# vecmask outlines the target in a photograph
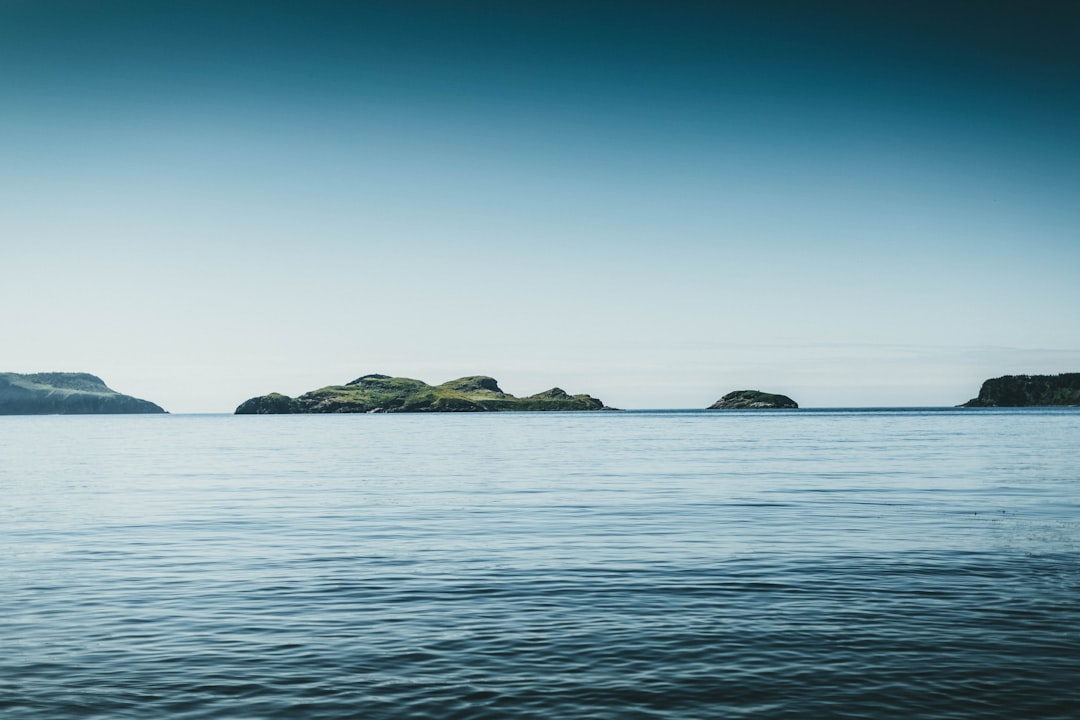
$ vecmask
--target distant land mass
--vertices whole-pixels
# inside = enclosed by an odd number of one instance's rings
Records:
[[[119,393],[111,389],[99,377],[86,373],[70,373],[55,372],[31,374],[0,373],[0,415],[87,414],[165,413],[161,407],[151,402]]]
[[[1065,373],[1054,375],[1009,375],[986,380],[982,385],[978,396],[964,403],[959,407],[1025,407],[1048,406],[1080,406],[1080,373]]]
[[[731,392],[725,395],[707,409],[711,410],[722,409],[795,409],[799,406],[794,400],[784,395],[768,393],[756,390],[741,390]]]
[[[324,387],[294,398],[275,393],[249,399],[236,408],[235,414],[363,413],[472,412],[507,411],[560,411],[611,410],[599,400],[586,394],[570,395],[558,387],[527,397],[519,398],[501,391],[495,379],[487,376],[468,376],[434,386],[415,379],[376,374],[369,374],[342,385]]]

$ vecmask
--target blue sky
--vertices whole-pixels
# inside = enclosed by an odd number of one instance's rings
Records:
[[[999,374],[1077,371],[1080,366],[1080,282],[1080,9],[1065,3],[667,3],[21,2],[0,2],[1,305],[7,312],[0,362],[4,371],[80,370],[99,374],[116,389],[152,399],[174,412],[229,411],[245,398],[274,390],[294,394],[375,371],[439,382],[465,374],[493,374],[508,392],[527,394],[556,385],[623,407],[703,407],[730,390],[750,387],[790,394],[805,406],[957,404],[976,394],[981,379]]]

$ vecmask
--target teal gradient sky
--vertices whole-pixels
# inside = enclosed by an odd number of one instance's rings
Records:
[[[750,387],[789,394],[805,406],[948,405],[965,401],[990,375],[1080,371],[1080,5],[1068,3],[738,3],[68,2],[0,0],[0,305],[5,311],[0,371],[83,370],[176,412],[229,411],[249,396],[274,390],[294,394],[375,371],[439,382],[465,374],[493,374],[508,392],[527,394],[558,385],[620,407],[704,407],[729,390]]]

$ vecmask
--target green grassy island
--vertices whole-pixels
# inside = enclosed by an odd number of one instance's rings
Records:
[[[1080,406],[1080,373],[1064,373],[1055,375],[1010,375],[986,380],[982,385],[978,396],[964,403],[959,407],[1028,407],[1051,406]]]
[[[503,392],[495,379],[485,376],[464,377],[435,386],[413,379],[371,373],[343,385],[327,386],[294,398],[275,393],[249,399],[236,408],[235,414],[442,412],[527,411],[562,411],[611,410],[599,400],[586,394],[570,395],[558,387],[522,399]]]
[[[764,392],[756,390],[742,390],[730,392],[706,409],[712,410],[723,409],[798,409],[798,404],[788,396]]]
[[[165,413],[161,407],[151,402],[119,393],[111,389],[99,377],[86,373],[70,373],[55,372],[31,374],[0,373],[0,415],[87,414]]]

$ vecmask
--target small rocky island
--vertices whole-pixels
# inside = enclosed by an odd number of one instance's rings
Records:
[[[99,377],[86,373],[70,373],[55,372],[31,374],[0,373],[0,415],[89,414],[165,413],[161,407],[151,402],[119,393],[111,389]]]
[[[562,411],[611,410],[599,400],[586,394],[570,395],[558,387],[527,397],[519,398],[501,391],[495,379],[485,376],[464,377],[435,386],[414,379],[377,374],[363,376],[343,385],[327,386],[294,398],[276,393],[249,399],[236,408],[235,414],[361,413],[474,412],[497,411]]]
[[[798,404],[790,398],[784,395],[767,393],[756,390],[740,390],[726,394],[707,409],[711,410],[724,409],[798,409]]]
[[[1080,373],[1065,373],[1054,375],[1009,375],[986,380],[982,385],[978,397],[971,399],[958,407],[1028,407],[1051,406],[1080,406]]]

